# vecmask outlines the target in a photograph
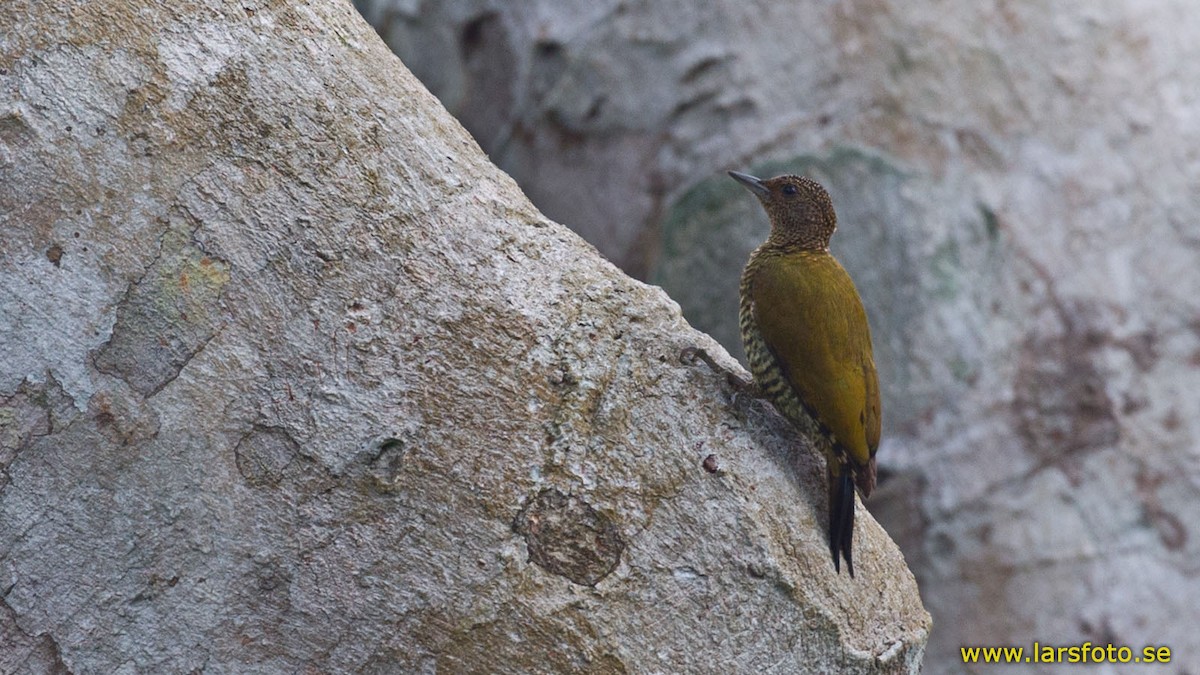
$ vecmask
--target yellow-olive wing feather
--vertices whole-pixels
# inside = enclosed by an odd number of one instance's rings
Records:
[[[872,346],[868,337],[863,365],[863,369],[866,380],[866,389],[867,399],[864,413],[865,421],[866,442],[871,456],[874,456],[879,444],[881,433],[881,409],[877,370],[873,359]],[[864,323],[866,321],[864,310]]]
[[[801,400],[847,452],[854,463],[865,467],[877,448],[880,434],[880,409],[877,376],[873,360],[868,322],[856,288],[845,269],[829,253],[805,252],[770,259],[759,266],[751,281],[750,290],[756,324],[762,337],[782,367],[785,377]]]

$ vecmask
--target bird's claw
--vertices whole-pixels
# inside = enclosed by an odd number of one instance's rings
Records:
[[[724,375],[727,382],[735,391],[735,395],[740,394],[749,396],[753,398],[762,398],[762,393],[753,381],[742,377],[737,373],[726,368],[717,362],[702,348],[690,346],[680,350],[680,362],[689,365],[694,365],[697,360],[704,362],[708,367],[716,373]]]
[[[684,348],[680,351],[679,358],[680,362],[685,365],[694,365],[697,358],[699,358],[701,354],[711,363],[711,359],[703,349],[698,347],[690,346]]]
[[[712,371],[719,373],[728,373],[729,371],[718,363],[702,348],[693,346],[689,346],[681,350],[680,355],[680,362],[689,365],[694,365],[697,360],[704,362]]]

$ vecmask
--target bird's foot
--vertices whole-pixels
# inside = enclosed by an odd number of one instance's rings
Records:
[[[763,393],[754,381],[743,377],[739,374],[726,368],[715,361],[703,348],[695,347],[687,347],[680,351],[680,362],[689,365],[694,365],[697,360],[703,361],[708,367],[716,373],[724,375],[727,382],[735,391],[735,395],[743,395],[752,398],[763,398]]]

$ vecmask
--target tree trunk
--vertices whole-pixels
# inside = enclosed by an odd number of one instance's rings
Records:
[[[690,328],[664,292],[627,278],[569,231],[542,216],[344,2],[316,0],[310,3],[70,2],[48,5],[8,2],[0,10],[0,518],[0,672],[733,672],[917,672],[930,623],[904,560],[879,526],[860,509],[855,579],[833,573],[824,538],[823,468],[809,447],[762,402],[733,397],[722,376],[679,359],[683,347],[702,346],[730,368],[738,367],[714,341]]]
[[[869,507],[903,548],[934,619],[925,673],[958,675],[963,645],[1063,645],[1170,646],[1177,654],[1200,655],[1200,537],[1192,533],[1200,519],[1200,83],[1200,16],[1191,0],[948,3],[941,0],[714,0],[692,3],[649,1],[356,0],[377,29],[547,215],[572,227],[626,269],[663,285],[691,323],[738,353],[737,288],[740,264],[765,235],[766,218],[721,169],[810,175],[828,187],[839,214],[833,250],[855,279],[871,320],[884,403],[884,441],[878,456],[883,480]],[[1047,664],[1029,666],[1029,672],[1061,672]]]

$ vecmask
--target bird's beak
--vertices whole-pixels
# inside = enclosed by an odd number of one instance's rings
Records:
[[[729,175],[749,189],[758,197],[763,198],[769,195],[770,191],[759,178],[746,174],[734,171],[728,171]]]

